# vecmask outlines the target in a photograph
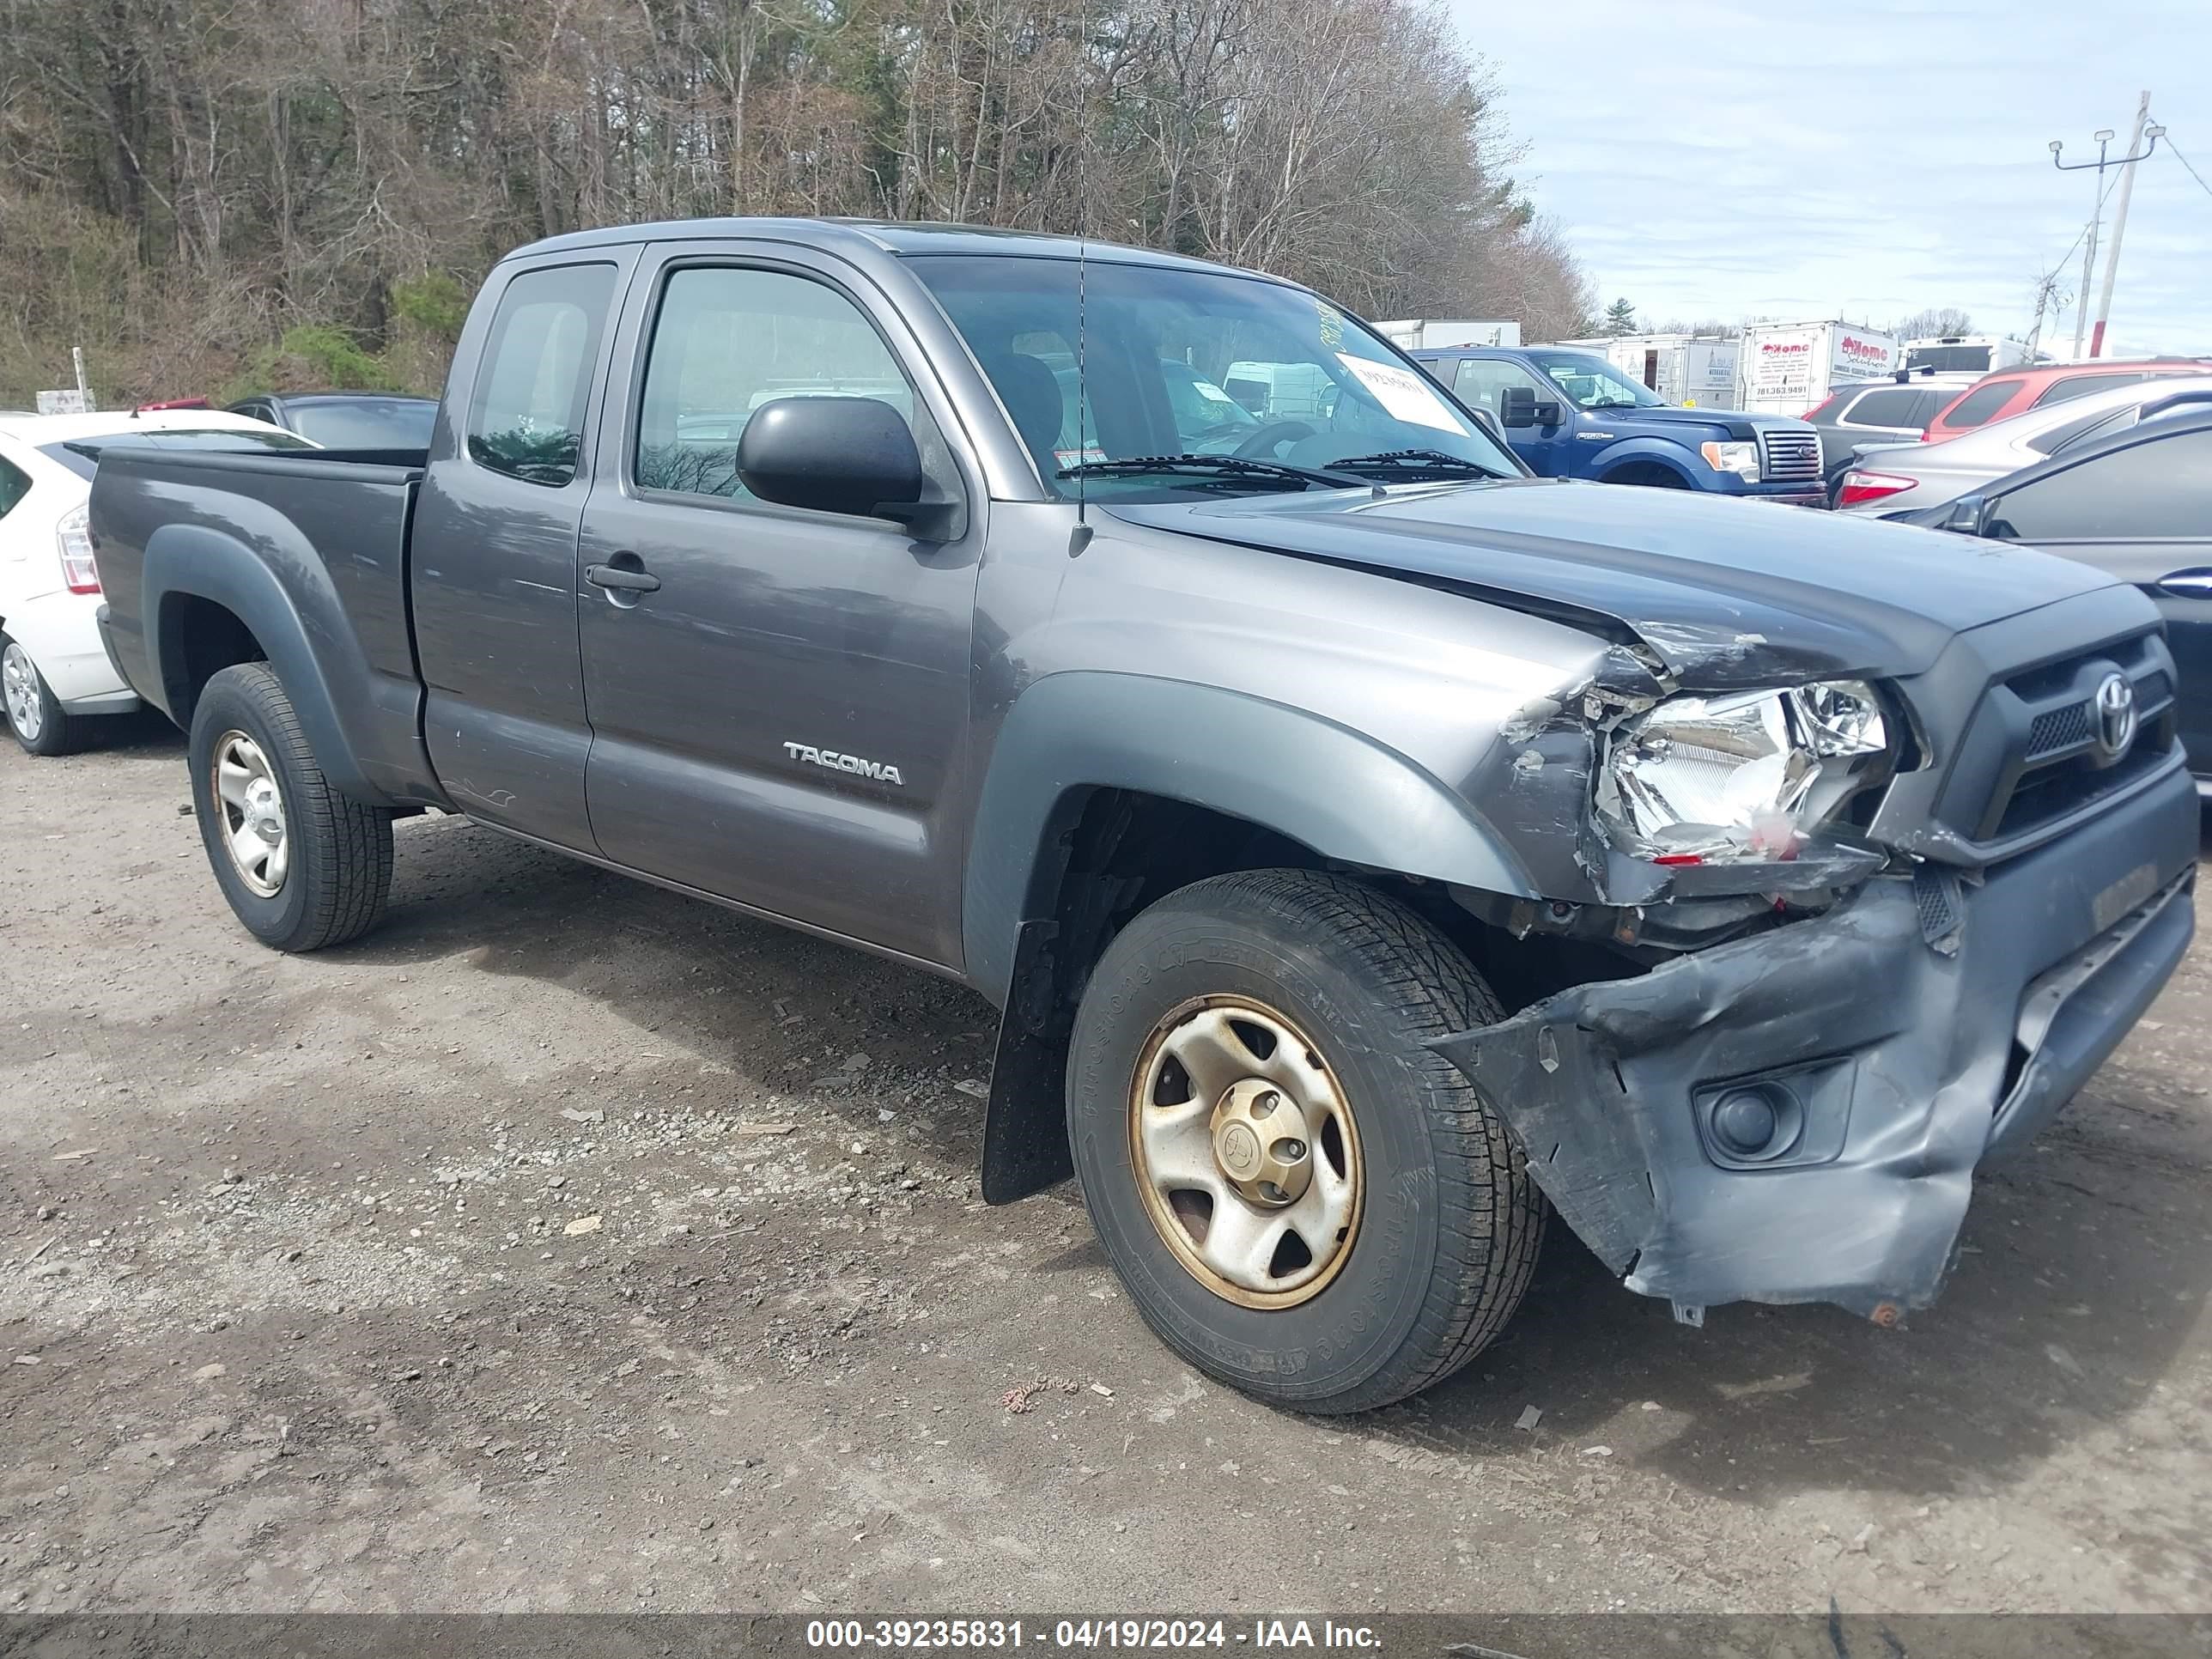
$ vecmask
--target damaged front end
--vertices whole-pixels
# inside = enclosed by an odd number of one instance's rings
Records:
[[[1529,901],[1457,892],[1462,905],[1516,936],[1546,933],[1609,946],[1621,975],[1560,990],[1503,1022],[1436,1041],[1520,1137],[1534,1177],[1570,1226],[1633,1291],[1668,1299],[1687,1322],[1728,1301],[1832,1302],[1887,1324],[1934,1299],[1948,1271],[1978,1163],[2031,1139],[2122,1040],[2187,951],[2199,823],[2197,799],[2161,705],[2147,700],[2139,755],[2036,747],[2074,729],[2061,717],[2114,674],[2154,698],[2172,681],[2162,642],[2149,635],[2015,671],[1978,660],[1942,669],[1968,690],[1951,700],[1847,680],[1692,691],[1650,652],[1616,647],[1599,679],[1510,729],[1474,787],[1495,821],[1559,829],[1566,782],[1581,791],[1572,864],[1546,872],[1562,898]],[[1899,798],[1927,800],[1936,823],[1957,762],[2004,744],[2013,757],[1957,818],[1973,833],[1906,839],[1887,833]]]

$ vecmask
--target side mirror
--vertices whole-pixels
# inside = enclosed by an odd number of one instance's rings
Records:
[[[736,471],[747,491],[764,501],[829,513],[884,519],[908,526],[925,539],[941,533],[951,504],[923,501],[925,479],[918,448],[906,420],[887,404],[872,398],[803,396],[774,399],[753,412],[736,451]]]
[[[1544,428],[1559,425],[1565,418],[1564,407],[1559,401],[1547,399],[1535,403],[1533,411],[1534,423]]]
[[[1960,534],[1978,537],[1984,533],[1990,505],[1990,499],[1978,493],[1961,496],[1954,501],[1942,520],[1941,527]]]
[[[1501,424],[1509,429],[1533,427],[1537,424],[1536,396],[1532,387],[1508,386],[1500,391],[1498,413]]]

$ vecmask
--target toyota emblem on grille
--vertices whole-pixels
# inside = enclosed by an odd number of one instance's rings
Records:
[[[2097,748],[2108,758],[2117,759],[2127,750],[2136,732],[2137,714],[2131,684],[2124,676],[2114,672],[2105,678],[2099,686],[2094,699]]]

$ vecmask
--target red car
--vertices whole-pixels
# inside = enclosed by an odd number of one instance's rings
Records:
[[[2205,374],[2206,362],[2185,358],[2157,358],[2023,367],[1996,372],[1980,379],[1943,407],[1926,428],[1923,442],[1939,442],[2025,410],[2120,385],[2162,375]]]

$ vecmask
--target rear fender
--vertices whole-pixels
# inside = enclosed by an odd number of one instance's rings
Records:
[[[176,602],[187,597],[210,600],[234,614],[256,639],[291,702],[322,771],[338,792],[368,805],[391,806],[392,800],[363,775],[357,760],[361,749],[334,694],[334,684],[367,686],[369,669],[327,573],[309,548],[284,559],[287,580],[281,580],[264,554],[229,534],[201,525],[181,523],[159,526],[146,543],[143,572],[143,614],[149,620],[147,647],[167,714],[189,728],[195,692],[185,636],[185,607]]]

